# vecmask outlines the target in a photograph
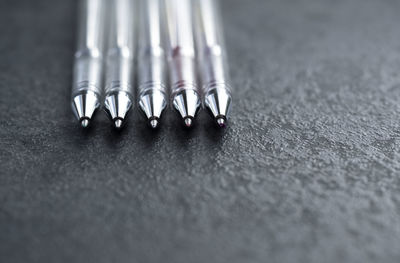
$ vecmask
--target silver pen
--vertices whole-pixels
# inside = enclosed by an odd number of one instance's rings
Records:
[[[196,20],[195,25],[196,46],[198,55],[200,78],[204,95],[204,104],[220,127],[224,127],[226,124],[231,105],[231,90],[229,82],[229,73],[226,60],[226,51],[224,43],[223,33],[219,10],[218,1],[214,0],[195,0],[195,14]]]
[[[149,122],[150,126],[155,129],[158,126],[161,115],[167,104],[166,96],[165,63],[165,53],[163,47],[163,42],[161,12],[161,0],[140,0],[140,13],[141,15],[139,31],[139,45],[138,58],[139,62],[138,87],[138,103],[140,108]]]
[[[191,0],[165,0],[166,7],[168,34],[168,59],[170,70],[171,92],[171,99],[175,109],[179,112],[183,119],[186,126],[190,127],[196,114],[201,104],[199,92],[197,85],[194,41],[193,30]]]
[[[104,103],[106,111],[110,117],[116,128],[121,128],[126,118],[128,113],[132,107],[134,93],[134,63],[135,29],[134,25],[135,11],[134,0],[112,0],[110,8],[111,20],[107,51],[106,54],[106,72],[105,95],[105,99]]]
[[[106,0],[81,0],[79,3],[79,21],[77,50],[75,54],[73,78],[72,97],[72,108],[82,127],[87,127],[95,111],[100,105],[99,101],[101,96],[102,86],[103,60],[104,43],[105,31],[104,27],[105,23],[105,12]]]

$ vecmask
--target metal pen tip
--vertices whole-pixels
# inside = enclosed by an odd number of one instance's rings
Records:
[[[120,129],[122,127],[122,123],[123,123],[121,119],[117,119],[116,121],[115,119],[114,125],[115,123],[115,128]]]
[[[89,123],[89,120],[87,119],[83,119],[83,121],[82,119],[80,123],[83,128],[84,128],[88,127]]]
[[[192,121],[193,123],[192,118],[188,117],[187,116],[184,120],[184,122],[186,126],[187,127],[191,127],[192,125]]]
[[[223,117],[219,117],[218,119],[217,117],[217,124],[220,126],[218,127],[224,128],[226,126],[226,122],[224,118]]]
[[[153,129],[157,128],[158,124],[158,121],[155,119],[154,119],[150,121],[150,124]]]

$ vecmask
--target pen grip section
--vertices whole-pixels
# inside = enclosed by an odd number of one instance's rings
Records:
[[[101,52],[95,51],[87,50],[85,51],[77,52],[75,59],[74,68],[73,91],[72,89],[73,96],[79,93],[90,91],[94,92],[98,95],[101,94],[102,77],[103,67],[103,58]]]
[[[198,52],[202,54],[199,57],[199,63],[201,78],[203,83],[202,84],[205,92],[208,92],[209,89],[214,86],[215,82],[223,85],[224,86],[229,87],[228,83],[230,82],[228,66],[227,67],[225,52],[221,46],[215,45],[216,46],[202,48],[204,49]]]
[[[172,98],[176,94],[183,90],[192,90],[198,93],[197,81],[196,74],[196,63],[194,57],[190,56],[176,56],[169,59],[170,68],[171,86],[171,92]]]
[[[166,90],[165,82],[166,84],[165,69],[165,55],[161,47],[151,47],[153,48],[144,49],[139,56],[140,63],[139,68],[139,94],[141,95],[145,93],[149,89],[157,89],[165,94]]]
[[[107,54],[107,58],[106,65],[107,63],[106,79],[106,83],[105,90],[106,96],[114,92],[120,92],[118,91],[126,92],[128,95],[133,96],[133,83],[134,65],[133,61],[134,57],[133,51],[127,47],[119,47],[117,48],[109,49]]]

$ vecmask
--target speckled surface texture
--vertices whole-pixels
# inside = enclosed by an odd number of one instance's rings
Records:
[[[102,112],[97,115],[94,126],[86,133],[78,128],[70,111],[69,98],[75,26],[75,1],[56,0],[1,0],[0,8],[0,262],[200,262],[400,262],[400,145],[399,141],[400,91],[400,2],[393,0],[340,0],[284,0],[223,0],[223,12],[235,98],[230,127],[222,132],[214,128],[205,112],[200,113],[196,128],[191,131],[184,130],[173,112],[166,113],[163,127],[155,133],[147,129],[135,111],[124,131],[115,133]]]

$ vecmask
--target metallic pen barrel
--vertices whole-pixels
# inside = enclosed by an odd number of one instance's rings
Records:
[[[231,97],[231,90],[229,82],[229,72],[226,61],[226,52],[224,42],[222,26],[220,19],[220,15],[218,1],[214,0],[195,0],[195,35],[200,73],[200,78],[202,85],[204,96],[204,104],[220,127],[224,127],[230,110],[232,98]]]
[[[162,41],[163,37],[162,35],[161,4],[161,0],[140,0],[140,14],[141,14],[139,34],[139,46],[138,57],[139,61],[138,88],[138,103],[141,110],[144,114],[152,128],[157,128],[161,115],[163,111],[167,106],[166,93],[165,66],[165,54]]]
[[[106,0],[80,0],[78,37],[77,50],[75,54],[73,78],[72,97],[72,108],[82,126],[87,127],[95,111],[100,105],[99,100],[101,95],[102,83],[103,62],[104,40],[105,35],[104,30],[105,20],[104,16],[106,3]]]
[[[110,5],[111,17],[110,29],[108,42],[108,46],[106,54],[106,71],[105,100],[104,105],[106,111],[110,117],[116,128],[121,128],[133,103],[134,81],[133,77],[134,57],[134,47],[135,33],[134,26],[135,8],[133,0],[113,0]]]
[[[171,91],[171,99],[175,109],[179,112],[183,119],[186,126],[190,127],[197,112],[200,107],[201,102],[196,78],[196,71],[195,52],[193,34],[191,0],[165,0],[166,7],[168,34],[168,60],[170,69]]]

